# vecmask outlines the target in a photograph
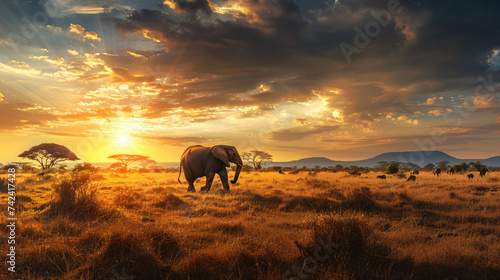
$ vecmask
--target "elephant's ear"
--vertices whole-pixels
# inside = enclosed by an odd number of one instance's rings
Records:
[[[219,159],[228,167],[230,166],[229,160],[227,152],[225,148],[220,146],[214,146],[211,151],[212,155],[215,157]]]

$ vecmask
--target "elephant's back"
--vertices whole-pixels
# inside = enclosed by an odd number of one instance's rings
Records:
[[[208,147],[200,146],[202,145],[198,145],[196,146],[192,146],[190,147],[183,153],[182,160],[189,160],[187,161],[194,159],[200,159],[207,151]]]

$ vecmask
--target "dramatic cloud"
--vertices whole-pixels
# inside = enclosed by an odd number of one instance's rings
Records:
[[[200,12],[207,14],[211,14],[212,12],[210,5],[210,2],[207,0],[167,0],[162,4],[168,6],[173,10],[177,12],[184,12],[192,14],[194,14],[199,11]]]

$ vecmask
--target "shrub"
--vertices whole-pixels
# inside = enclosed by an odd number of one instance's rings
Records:
[[[385,173],[390,174],[394,174],[398,172],[399,171],[399,167],[398,164],[390,164],[386,167],[385,172]]]
[[[49,213],[56,214],[68,214],[71,218],[82,219],[89,219],[104,215],[109,217],[109,216],[114,214],[112,211],[108,212],[104,211],[97,199],[97,185],[93,177],[93,174],[88,172],[78,172],[62,176],[52,185],[54,190],[55,198],[51,203]]]

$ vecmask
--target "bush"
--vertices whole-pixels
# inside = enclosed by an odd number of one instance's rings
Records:
[[[390,164],[386,167],[385,172],[385,173],[390,174],[394,174],[398,172],[399,171],[399,167],[398,164]]]
[[[95,168],[91,163],[84,163],[82,164],[78,164],[71,170],[74,172],[78,172],[87,171],[91,173],[94,173],[98,171],[99,170],[96,166]]]
[[[112,214],[110,213],[105,213],[97,200],[97,185],[93,177],[93,174],[88,172],[78,172],[62,176],[51,186],[54,188],[55,199],[52,201],[49,213],[58,214],[68,214],[71,218],[82,219],[88,219],[103,215],[104,214]]]

